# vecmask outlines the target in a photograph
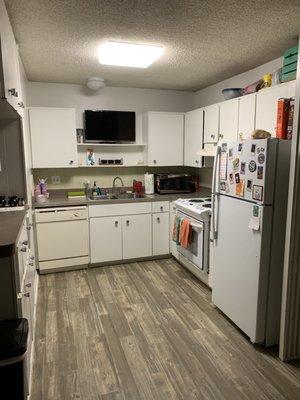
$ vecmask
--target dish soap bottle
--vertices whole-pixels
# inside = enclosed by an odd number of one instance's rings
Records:
[[[92,196],[95,197],[98,195],[98,191],[96,181],[94,181],[93,189],[92,192]]]

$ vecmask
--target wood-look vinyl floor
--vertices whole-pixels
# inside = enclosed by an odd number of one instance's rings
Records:
[[[238,400],[300,400],[300,365],[284,364],[271,352],[250,343],[211,303],[210,291],[172,258],[165,260],[144,262],[55,274],[40,277],[39,297],[37,312],[36,353],[33,373],[32,400],[121,400],[157,399]]]

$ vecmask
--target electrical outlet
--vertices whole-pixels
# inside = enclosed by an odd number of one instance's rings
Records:
[[[60,181],[60,176],[52,176],[52,184],[56,185],[60,184],[61,180]]]

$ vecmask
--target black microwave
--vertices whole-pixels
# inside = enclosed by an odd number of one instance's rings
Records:
[[[195,192],[195,183],[192,176],[187,174],[155,174],[155,192],[159,194],[185,193]]]

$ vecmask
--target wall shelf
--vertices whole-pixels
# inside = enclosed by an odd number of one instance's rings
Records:
[[[145,147],[146,145],[147,144],[137,143],[121,143],[117,144],[117,143],[112,144],[104,143],[77,143],[77,146],[80,147],[108,147],[112,148],[119,147],[132,147],[130,148],[137,147]]]

